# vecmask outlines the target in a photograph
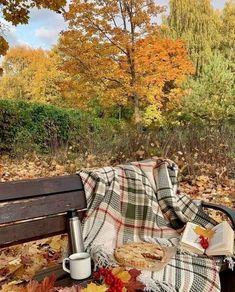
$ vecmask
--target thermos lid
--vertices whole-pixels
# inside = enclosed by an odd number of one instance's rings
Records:
[[[78,217],[78,213],[76,209],[71,209],[67,211],[67,217],[69,218]]]

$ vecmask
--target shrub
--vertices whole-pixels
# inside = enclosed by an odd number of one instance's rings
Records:
[[[115,164],[147,158],[151,156],[164,156],[172,159],[184,168],[185,174],[199,174],[203,164],[212,165],[216,175],[226,172],[229,176],[234,177],[235,149],[234,125],[229,123],[211,125],[197,120],[183,120],[178,123],[165,125],[158,128],[151,127],[145,129],[141,132],[136,130],[135,126],[124,120],[120,121],[114,118],[100,118],[93,114],[71,109],[65,109],[47,105],[1,100],[0,105],[0,150],[19,157],[29,153],[46,154],[53,154],[65,162],[79,160],[80,166],[98,166]]]
[[[83,112],[76,110],[59,108],[54,106],[5,100],[0,100],[0,125],[1,129],[0,140],[0,147],[1,151],[11,152],[15,152],[19,153],[21,146],[24,153],[27,149],[26,145],[30,143],[32,148],[42,153],[51,153],[55,152],[60,148],[68,147],[76,144],[77,150],[92,147],[94,148],[94,140],[100,139],[100,142],[104,140],[108,129],[112,130],[114,122],[108,119],[104,121],[100,119]]]
[[[71,130],[72,120],[70,116],[70,110],[62,109],[52,106],[22,102],[0,100],[0,124],[1,128],[0,145],[1,150],[10,152],[17,148],[18,148],[19,143],[23,142],[24,137],[28,139],[30,138],[31,144],[35,144],[38,150],[44,153],[55,151],[57,148],[62,147],[68,142],[69,137],[69,133]],[[79,122],[79,118],[76,125],[78,128]],[[78,119],[79,114],[76,114]]]

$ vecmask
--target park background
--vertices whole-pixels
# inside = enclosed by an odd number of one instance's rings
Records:
[[[233,207],[235,202],[235,151],[235,1],[185,0],[151,1],[138,0],[132,1],[71,1],[61,10],[61,6],[67,1],[51,1],[51,6],[41,1],[30,1],[35,8],[23,7],[21,11],[9,6],[3,13],[1,24],[0,52],[3,56],[0,83],[0,178],[2,182],[8,181],[74,173],[83,168],[92,168],[118,164],[158,156],[170,158],[178,164],[180,169],[180,189],[195,199],[202,199]],[[45,264],[39,252],[35,265],[28,267],[28,271],[16,270],[21,277],[31,277],[34,272]],[[52,250],[58,252],[65,243],[64,238],[58,237],[47,242]],[[24,254],[34,253],[38,246],[34,247],[28,245]],[[218,213],[214,212],[212,217],[222,220]],[[13,251],[22,255],[22,248]],[[48,257],[49,262],[54,260]]]
[[[132,11],[120,9],[122,2],[117,0],[116,6],[110,1],[105,1],[100,7],[82,2],[68,2],[65,11],[59,14],[48,9],[39,10],[34,7],[26,19],[16,19],[13,25],[10,16],[2,21],[3,36],[1,40],[2,50],[6,53],[2,60],[2,74],[0,80],[0,123],[1,131],[0,140],[1,162],[0,172],[2,181],[14,179],[53,175],[62,172],[73,172],[83,167],[92,167],[116,164],[132,160],[141,159],[156,155],[171,158],[179,164],[183,176],[198,176],[209,175],[218,181],[223,178],[233,179],[234,175],[235,59],[235,1],[216,1],[202,0],[198,1],[176,0],[168,3],[163,1],[155,2],[135,1]]]

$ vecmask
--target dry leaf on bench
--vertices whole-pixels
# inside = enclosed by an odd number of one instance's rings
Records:
[[[127,283],[131,278],[131,276],[129,272],[125,270],[121,267],[115,267],[117,268],[113,268],[112,271],[113,275],[114,275],[118,278],[124,283]]]
[[[215,233],[215,231],[211,229],[205,229],[199,226],[197,226],[194,230],[194,231],[197,235],[205,237],[209,239],[211,239]]]
[[[139,289],[140,290],[144,290],[145,286],[145,285],[141,283],[141,282],[137,280],[137,277],[142,273],[138,270],[136,269],[132,269],[128,271],[131,276],[131,278],[128,283],[125,284],[125,288],[126,288],[128,292],[135,292]]]
[[[81,287],[79,285],[75,285],[71,287],[66,287],[60,288],[57,290],[56,288],[56,292],[81,292]]]
[[[91,284],[88,284],[87,288],[84,288],[80,290],[83,292],[103,292],[107,291],[107,287],[104,285],[97,285],[93,283],[89,283]]]

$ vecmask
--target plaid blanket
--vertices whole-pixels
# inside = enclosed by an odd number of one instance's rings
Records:
[[[172,161],[154,158],[140,162],[135,162],[113,167],[106,167],[91,171],[84,170],[79,173],[83,181],[87,200],[88,210],[83,223],[83,235],[85,242],[85,246],[91,253],[97,265],[112,265],[112,255],[115,248],[129,241],[138,241],[155,242],[165,246],[178,246],[181,229],[188,220],[209,228],[213,222],[201,209],[198,205],[184,194],[177,194],[177,178],[178,168]],[[146,286],[146,291],[160,291],[209,292],[220,291],[219,266],[215,260],[187,253],[182,253],[179,249],[176,254],[164,268],[157,272],[142,271],[140,279]]]

